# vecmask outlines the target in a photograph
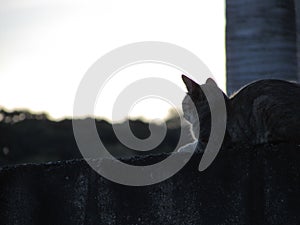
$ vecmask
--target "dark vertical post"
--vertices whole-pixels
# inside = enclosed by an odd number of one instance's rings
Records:
[[[289,80],[297,80],[297,45],[295,5],[294,0],[242,0],[238,1],[234,0],[226,0],[226,16],[227,20],[226,31],[227,76],[227,92],[230,94],[246,84],[255,80],[262,79],[275,78]]]

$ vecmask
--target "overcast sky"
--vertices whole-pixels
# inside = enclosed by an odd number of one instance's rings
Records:
[[[0,105],[10,110],[17,108],[27,108],[33,111],[47,111],[51,117],[58,119],[67,116],[72,116],[73,105],[76,89],[81,79],[89,67],[100,57],[106,53],[118,47],[135,42],[146,41],[162,41],[178,45],[194,53],[209,67],[221,88],[225,88],[225,16],[224,1],[218,0],[203,1],[195,0],[178,1],[172,0],[157,1],[129,0],[125,1],[119,0],[102,1],[32,0],[21,1],[11,0],[0,0]],[[180,78],[181,72],[167,66],[157,65],[139,65],[120,72],[114,81],[107,89],[107,96],[99,105],[99,110],[95,109],[96,115],[110,119],[109,96],[116,95],[116,90],[121,90],[125,84],[121,77],[129,77],[128,74],[142,74],[146,77],[152,74],[166,78],[172,76],[178,85],[182,85]],[[164,117],[170,106],[165,102],[156,99],[148,99],[136,107],[132,112],[132,116],[142,115],[148,118]],[[135,75],[130,79],[136,79]]]

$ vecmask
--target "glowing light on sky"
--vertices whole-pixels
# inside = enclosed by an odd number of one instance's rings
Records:
[[[0,105],[11,110],[15,108],[27,108],[33,111],[46,111],[54,118],[71,117],[75,92],[82,77],[87,70],[99,57],[116,48],[130,43],[144,41],[160,41],[169,42],[185,48],[197,55],[210,68],[222,90],[225,86],[225,16],[224,1],[215,0],[207,1],[179,1],[169,0],[161,1],[121,0],[100,1],[36,0],[19,1],[15,0],[5,0],[0,2]],[[149,100],[135,107],[132,112],[132,116],[136,117],[142,115],[147,118],[165,116],[169,105],[155,100]],[[120,74],[132,73],[147,75],[155,75],[163,77],[173,75],[176,83],[181,86],[180,72],[170,68],[145,65],[144,69],[140,66],[135,66],[128,71],[120,72]],[[109,99],[100,106],[104,110],[95,110],[97,116],[110,118]],[[113,84],[113,91],[107,95],[114,95],[116,90],[121,90],[125,83],[123,78],[129,76],[117,76]]]

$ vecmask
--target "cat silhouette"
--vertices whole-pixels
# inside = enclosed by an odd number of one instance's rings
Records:
[[[300,84],[282,80],[270,79],[256,81],[245,86],[229,97],[223,92],[227,115],[226,129],[223,144],[238,143],[245,143],[255,145],[269,143],[275,143],[286,142],[300,144]],[[209,138],[211,129],[211,114],[209,105],[206,97],[200,85],[183,74],[182,79],[185,84],[188,92],[182,102],[183,115],[186,120],[191,123],[193,132],[196,142],[191,144],[189,145],[194,147],[197,141],[206,144]],[[213,80],[210,77],[205,83],[221,91]]]

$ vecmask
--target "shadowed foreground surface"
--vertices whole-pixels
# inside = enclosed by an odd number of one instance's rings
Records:
[[[24,165],[2,168],[0,174],[0,224],[10,225],[41,224],[45,225],[94,224],[224,224],[300,224],[300,147],[289,144],[280,144],[255,147],[243,146],[234,146],[226,149],[222,149],[213,164],[205,171],[201,173],[197,170],[201,154],[196,154],[180,172],[164,182],[150,186],[138,187],[125,186],[114,183],[100,176],[90,168],[85,161],[81,160],[35,165]],[[132,163],[147,163],[158,160],[165,156],[142,156],[131,159]]]

